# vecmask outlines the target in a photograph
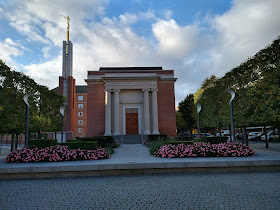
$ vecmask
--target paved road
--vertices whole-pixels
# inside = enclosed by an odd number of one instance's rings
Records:
[[[280,172],[259,172],[249,173],[244,173],[184,174],[129,176],[97,177],[69,178],[26,180],[18,180],[0,181],[0,210],[11,209],[114,209],[280,209]]]

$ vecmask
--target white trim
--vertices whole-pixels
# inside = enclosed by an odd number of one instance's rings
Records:
[[[137,108],[138,110],[138,134],[141,135],[141,106],[139,105],[124,105],[123,108],[123,120],[122,118],[123,122],[123,135],[126,135],[126,116],[125,109],[130,108]]]

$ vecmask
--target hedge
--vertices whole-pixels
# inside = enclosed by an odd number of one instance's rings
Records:
[[[178,141],[176,140],[181,141],[188,141],[193,140],[193,137],[189,136],[177,136],[179,137],[174,137],[175,140]]]
[[[177,145],[180,144],[191,145],[195,142],[191,141],[168,141],[167,144]]]
[[[77,142],[73,142],[59,143],[59,145],[61,145],[68,146],[70,150],[71,149],[77,149],[81,148],[79,149],[90,150],[94,150],[96,149],[98,145],[97,146],[97,142],[91,141],[75,141]]]
[[[32,140],[29,140],[28,143],[28,147],[31,148],[36,148],[41,149],[46,147],[55,146],[57,145],[57,140],[55,139],[36,139]]]
[[[221,136],[217,136],[215,137],[201,137],[200,142],[207,142],[205,143],[210,142],[211,144],[226,143],[228,141],[228,137]]]
[[[147,138],[148,141],[153,141],[162,140],[166,140],[167,139],[167,135],[165,134],[158,134],[154,135],[148,135]]]
[[[93,137],[78,137],[76,138],[78,142],[79,141],[92,141],[97,142],[98,146],[102,147],[106,147],[107,145],[107,143],[114,143],[114,138],[111,136],[95,136]]]

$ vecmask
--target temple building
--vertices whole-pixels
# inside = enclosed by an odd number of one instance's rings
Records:
[[[66,97],[66,119],[64,132],[68,133],[66,139],[72,139],[73,137],[112,136],[143,135],[158,134],[166,134],[170,137],[176,136],[176,122],[175,107],[174,84],[176,80],[174,77],[174,70],[163,70],[162,67],[102,67],[97,71],[89,71],[86,80],[87,86],[76,86],[72,68],[73,64],[73,46],[71,41],[69,41],[69,16],[68,19],[67,40],[63,42],[62,76],[59,77],[59,85],[58,92]]]

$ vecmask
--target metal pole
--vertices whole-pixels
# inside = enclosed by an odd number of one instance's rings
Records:
[[[28,146],[28,130],[29,116],[29,107],[26,103],[26,121],[25,136],[25,146]]]
[[[234,123],[233,108],[233,101],[231,101],[230,104],[231,118],[231,123],[232,127],[231,125],[232,129],[232,141],[233,141],[237,140],[235,138],[235,130]]]
[[[200,125],[200,117],[198,112],[198,124],[199,134],[199,138],[201,138],[201,134]]]
[[[62,125],[61,138],[61,143],[63,143],[63,129],[64,119],[63,121],[64,116],[62,114]]]

